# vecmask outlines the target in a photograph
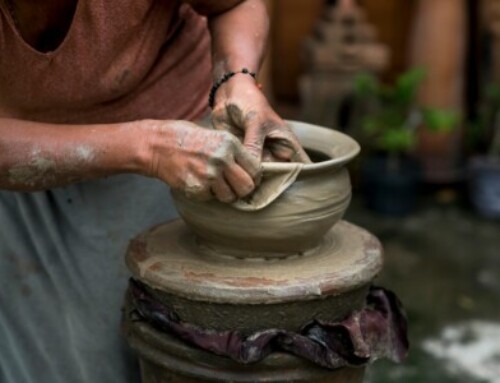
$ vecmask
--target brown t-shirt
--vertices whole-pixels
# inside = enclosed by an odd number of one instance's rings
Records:
[[[53,52],[43,53],[38,51],[24,41],[3,1],[0,2],[0,116],[37,121],[60,123],[110,123],[148,118],[169,119],[193,119],[203,114],[207,107],[207,98],[210,86],[210,41],[205,19],[197,14],[189,7],[175,0],[79,0],[72,23],[63,42]]]

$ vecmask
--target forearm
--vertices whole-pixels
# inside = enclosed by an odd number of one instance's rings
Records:
[[[225,12],[209,18],[209,25],[212,37],[213,73],[214,79],[217,80],[226,73],[230,71],[237,71],[246,68],[253,72],[257,72],[260,66],[265,52],[269,26],[268,16],[266,6],[262,0],[246,0]]]
[[[0,118],[0,189],[20,191],[33,191],[44,190],[86,180],[127,172],[140,173],[146,161],[146,143],[142,144],[137,131],[137,123],[129,123],[106,125],[56,125]]]
[[[237,73],[246,67],[251,73],[259,70],[265,52],[269,26],[269,20],[266,7],[263,0],[183,0],[190,4],[196,11],[208,17],[212,40],[213,74],[215,86],[210,95],[210,99],[213,103],[212,122],[216,129],[229,131],[242,138],[245,147],[257,160],[278,161],[293,161],[310,162],[308,156],[291,130],[270,106],[267,100],[253,79],[244,74],[223,78],[229,71]]]

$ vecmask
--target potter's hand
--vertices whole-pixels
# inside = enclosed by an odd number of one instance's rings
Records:
[[[266,161],[311,162],[295,135],[280,117],[272,109],[252,77],[242,74],[237,74],[218,89],[215,98],[215,103],[212,118],[213,124],[216,129],[229,131],[242,139],[246,148],[257,158]]]
[[[236,137],[227,132],[205,129],[186,121],[151,121],[149,125],[149,145],[151,149],[149,175],[159,178],[169,184],[172,188],[184,191],[188,197],[206,201],[214,197],[223,202],[231,202],[248,195],[254,190],[259,171],[259,163],[243,146]]]

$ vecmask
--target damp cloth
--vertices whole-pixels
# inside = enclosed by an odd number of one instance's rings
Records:
[[[295,163],[264,162],[262,165],[262,178],[260,183],[252,195],[247,198],[234,202],[232,206],[239,210],[246,211],[255,211],[260,210],[268,206],[273,202],[287,189],[293,184],[303,167],[303,163]]]
[[[407,321],[404,309],[394,293],[379,287],[372,287],[369,292],[364,309],[354,311],[340,322],[330,322],[314,320],[306,324],[297,332],[278,329],[261,330],[245,337],[239,331],[214,331],[183,322],[174,311],[154,298],[143,284],[135,279],[130,279],[129,292],[131,300],[131,310],[127,310],[125,315],[129,315],[129,320],[138,320],[143,321],[157,330],[175,336],[191,345],[220,356],[226,357],[243,364],[255,363],[274,352],[287,352],[303,358],[328,369],[334,369],[349,366],[362,366],[380,358],[388,358],[396,362],[401,362],[406,358],[409,347],[407,336]]]

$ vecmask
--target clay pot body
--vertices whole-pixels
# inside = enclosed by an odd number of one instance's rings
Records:
[[[327,159],[326,161],[304,165],[298,174],[295,182],[267,207],[256,211],[243,211],[217,201],[201,202],[188,199],[180,193],[173,192],[174,200],[180,215],[197,236],[200,244],[221,254],[243,258],[268,258],[285,257],[305,252],[318,246],[326,232],[343,217],[351,198],[351,183],[345,164],[359,153],[359,145],[349,137],[338,132],[305,123],[289,122],[305,149],[314,152]],[[281,164],[285,167],[294,164]]]

